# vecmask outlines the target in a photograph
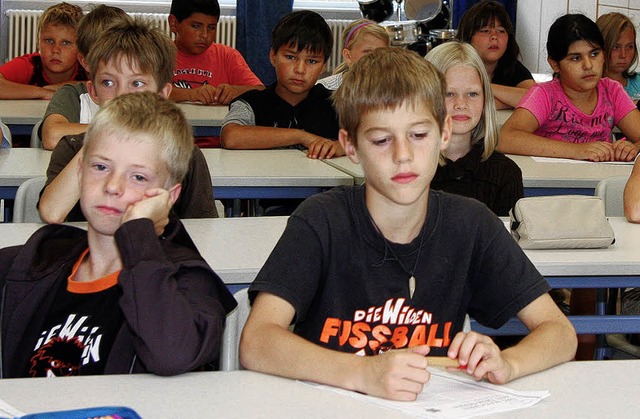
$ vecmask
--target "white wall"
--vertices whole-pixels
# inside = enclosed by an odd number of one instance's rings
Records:
[[[611,12],[619,12],[629,16],[636,26],[640,29],[640,0],[541,0],[537,2],[524,0],[517,3],[517,29],[516,38],[521,50],[522,63],[533,73],[550,73],[551,70],[547,62],[546,45],[548,29],[555,19],[566,13],[582,13],[594,20],[600,15]]]

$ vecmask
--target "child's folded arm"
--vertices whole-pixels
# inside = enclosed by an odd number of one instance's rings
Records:
[[[148,370],[159,375],[171,375],[187,372],[214,360],[218,356],[226,314],[235,305],[227,299],[220,301],[224,286],[219,278],[194,249],[183,247],[166,239],[158,239],[151,221],[147,219],[138,219],[125,223],[116,233],[116,239],[123,263],[123,268],[118,281],[123,293],[120,304],[126,319],[135,336],[135,350]],[[178,229],[185,228],[179,223]]]

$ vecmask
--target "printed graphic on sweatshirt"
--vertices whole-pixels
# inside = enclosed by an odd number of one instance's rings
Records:
[[[78,316],[74,314],[70,314],[64,323],[56,325],[42,332],[34,348],[34,354],[30,361],[29,375],[33,377],[47,377],[77,375],[80,368],[91,363],[100,362],[100,348],[103,336],[99,326],[90,325],[90,316]]]
[[[345,319],[330,317],[325,320],[319,341],[333,347],[339,347],[342,351],[355,353],[359,355],[369,355],[378,354],[390,350],[427,344],[432,347],[443,348],[449,346],[452,338],[451,333],[452,322],[448,321],[441,324],[433,322],[433,314],[423,309],[417,309],[407,304],[405,298],[388,299],[383,306],[372,306],[365,309],[356,310],[351,318]]]

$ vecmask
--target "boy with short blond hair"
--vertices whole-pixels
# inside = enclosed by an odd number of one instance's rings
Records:
[[[175,105],[153,92],[122,95],[112,100],[99,111],[89,128],[82,159],[76,169],[79,173],[80,202],[87,221],[87,230],[63,225],[49,225],[39,229],[24,245],[0,249],[0,298],[3,302],[2,321],[2,378],[136,373],[141,372],[170,375],[191,371],[212,363],[218,356],[226,315],[236,304],[228,290],[199,254],[180,221],[170,216],[170,208],[181,192],[180,181],[188,169],[193,147],[191,130],[182,113]]]
[[[456,359],[468,375],[500,384],[572,359],[576,348],[576,332],[548,295],[548,285],[517,245],[503,224],[488,208],[475,200],[429,189],[442,150],[446,149],[451,133],[451,119],[446,115],[444,76],[415,52],[396,48],[380,48],[362,58],[351,68],[333,98],[340,120],[340,141],[349,159],[362,165],[366,180],[364,186],[342,187],[308,198],[291,216],[282,237],[248,291],[254,304],[241,336],[240,361],[247,368],[297,379],[316,381],[390,399],[415,400],[430,379],[428,354]],[[497,328],[516,315],[531,331],[517,346],[501,351],[488,336],[461,330],[467,313],[483,324]]]
[[[226,45],[215,43],[217,26],[220,16],[220,8],[217,0],[173,0],[168,20],[171,31],[175,34],[175,44],[178,50],[173,79],[174,87],[170,99],[177,101],[190,101],[210,105],[226,105],[240,94],[250,90],[263,88],[262,83],[249,67],[242,55],[236,50]]]
[[[0,99],[51,99],[55,91],[65,83],[71,81],[82,81],[87,80],[87,75],[77,59],[76,36],[76,30],[78,23],[83,16],[82,9],[78,6],[63,2],[49,7],[43,12],[38,21],[38,51],[18,57],[0,66]]]
[[[231,103],[229,111],[222,125],[221,140],[224,147],[231,149],[264,149],[288,147],[306,149],[308,157],[321,159],[345,155],[337,140],[338,132],[337,118],[329,98],[332,92],[321,85],[316,85],[319,76],[324,70],[333,46],[332,32],[323,17],[313,11],[302,10],[285,15],[278,23],[272,33],[271,62],[276,70],[277,82],[262,91],[250,91],[240,96]]]
[[[64,135],[75,135],[85,132],[95,113],[99,110],[99,106],[88,93],[86,83],[76,83],[74,84],[66,84],[55,92],[45,112],[39,134],[44,148],[52,150]],[[80,21],[78,25],[76,42],[78,53],[78,60],[88,74],[89,68],[87,61],[87,57],[92,45],[98,40],[109,26],[125,22],[130,22],[131,18],[125,11],[117,7],[101,4],[91,9]]]
[[[150,91],[166,98],[170,95],[173,65],[175,58],[175,47],[169,38],[148,23],[140,20],[132,20],[109,27],[92,47],[87,59],[90,70],[91,79],[87,84],[87,89],[93,100],[101,106],[123,93]],[[65,221],[82,221],[84,217],[77,203],[79,196],[76,167],[82,155],[83,135],[63,137],[53,151],[47,172],[48,178],[39,203],[39,211],[43,220],[50,223],[59,223]],[[198,148],[194,148],[190,169],[182,182],[182,194],[173,208],[176,215],[182,218],[211,218],[218,217],[212,190],[211,177],[204,156]]]

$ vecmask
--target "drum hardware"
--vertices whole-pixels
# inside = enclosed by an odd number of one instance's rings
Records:
[[[450,30],[452,22],[451,15],[451,0],[358,0],[363,17],[379,22],[388,32],[392,46],[402,46],[417,51],[424,56],[431,48],[454,38],[449,38],[450,32],[443,33],[439,32],[431,33],[432,31],[445,30]],[[394,14],[394,2],[396,3],[395,10],[396,20],[384,21]],[[406,20],[402,20],[403,2],[404,4],[404,16]]]

